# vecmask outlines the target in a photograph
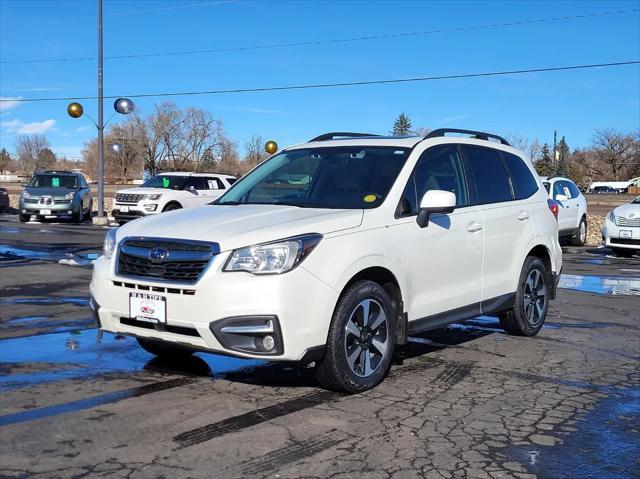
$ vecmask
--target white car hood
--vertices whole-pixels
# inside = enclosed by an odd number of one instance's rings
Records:
[[[626,218],[632,219],[636,218],[640,218],[640,204],[632,204],[631,203],[624,205],[620,206],[614,209],[614,215]]]
[[[326,234],[358,227],[362,222],[363,210],[347,210],[304,208],[288,206],[266,205],[257,205],[209,205],[197,208],[185,209],[173,211],[138,219],[119,228],[117,234],[118,241],[128,236],[139,236],[196,240],[214,242],[218,243],[223,251],[308,233]]]
[[[165,189],[161,188],[139,187],[124,189],[116,191],[116,194],[159,194],[168,193],[176,190]]]

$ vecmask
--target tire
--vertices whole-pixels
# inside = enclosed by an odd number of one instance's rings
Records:
[[[539,332],[545,321],[549,305],[550,287],[551,281],[549,272],[543,262],[539,258],[528,256],[525,261],[521,273],[514,306],[499,317],[502,328],[509,334],[521,336],[534,336]]]
[[[382,382],[389,371],[395,343],[395,317],[391,298],[378,283],[361,279],[349,287],[340,298],[336,306],[329,331],[324,357],[316,369],[316,379],[323,388],[344,393],[357,393],[373,388]],[[367,325],[363,324],[364,314],[368,310]]]
[[[19,214],[19,221],[22,223],[28,222],[30,219],[31,215],[25,214]]]
[[[187,349],[172,346],[167,343],[144,338],[136,338],[139,344],[143,349],[152,354],[159,357],[168,359],[173,358],[180,359],[192,355],[194,351]]]
[[[173,211],[179,209],[183,208],[182,207],[180,204],[176,203],[169,203],[162,211],[162,212]]]
[[[128,222],[126,221],[117,221],[118,225],[121,226],[125,225]]]
[[[585,217],[582,217],[579,224],[577,233],[575,235],[571,240],[571,244],[574,246],[584,246],[586,242],[587,238],[587,222]]]
[[[72,216],[72,222],[75,224],[80,224],[83,222],[84,218],[84,211],[81,204],[79,213],[73,213]]]
[[[619,257],[626,257],[624,258],[631,257],[633,254],[633,250],[629,249],[619,248],[611,248],[614,254]]]

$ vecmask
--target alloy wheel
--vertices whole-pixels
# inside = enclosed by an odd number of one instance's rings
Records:
[[[543,275],[539,270],[533,269],[527,277],[525,284],[523,301],[525,316],[528,322],[534,327],[542,320],[547,300],[547,289]]]
[[[388,349],[389,344],[388,323],[386,315],[380,303],[373,299],[363,299],[353,310],[345,327],[344,344],[347,362],[351,371],[359,377],[369,377],[379,368]]]

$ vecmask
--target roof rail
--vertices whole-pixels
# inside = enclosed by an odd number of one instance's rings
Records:
[[[48,174],[70,174],[79,173],[77,172],[65,170],[46,170],[41,172],[41,173]]]
[[[368,137],[375,137],[381,135],[365,133],[345,132],[329,132],[331,133],[326,133],[309,140],[310,142],[332,140],[341,137],[349,138]]]
[[[471,136],[477,139],[485,140],[489,141],[489,138],[493,138],[497,140],[501,143],[505,145],[510,146],[507,140],[497,135],[490,133],[483,132],[471,130],[460,129],[446,128],[440,128],[432,131],[425,136],[424,139],[432,138],[437,137],[444,137],[446,133],[455,133],[466,134]]]

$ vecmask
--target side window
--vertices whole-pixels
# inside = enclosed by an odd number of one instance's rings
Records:
[[[567,182],[570,193],[571,191],[571,196],[572,198],[576,198],[580,196],[580,191],[576,185],[572,182]]]
[[[565,181],[560,181],[558,182],[559,186],[559,192],[564,195],[569,199],[574,198],[571,191],[569,182]]]
[[[442,190],[454,192],[456,196],[456,207],[469,206],[469,199],[463,172],[462,164],[457,145],[441,145],[428,149],[421,155],[407,184],[396,213],[397,217],[413,215],[417,214],[419,201],[428,190]]]
[[[205,180],[205,185],[206,189],[213,190],[218,190],[225,189],[224,185],[220,179],[213,177],[206,177]]]
[[[231,178],[230,177],[226,178],[226,179],[229,184],[229,185],[233,185],[237,180],[236,178]]]
[[[515,155],[509,153],[501,152],[507,166],[511,175],[512,182],[516,195],[516,199],[523,199],[528,198],[534,194],[538,189],[538,185],[529,168],[521,158]]]
[[[183,186],[183,189],[187,190],[192,188],[196,190],[202,190],[206,189],[205,187],[204,178],[202,177],[198,177],[192,176],[187,179]]]
[[[555,181],[553,187],[553,198],[556,199],[558,194],[559,195],[564,195],[565,193],[563,187],[562,181]]]
[[[492,149],[465,145],[464,150],[467,160],[468,169],[471,173],[474,181],[477,195],[477,204],[483,204],[497,203],[513,200],[513,194],[510,179],[497,151]]]

